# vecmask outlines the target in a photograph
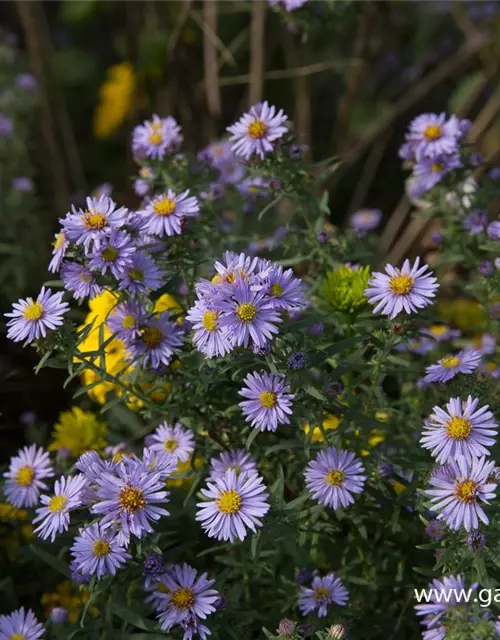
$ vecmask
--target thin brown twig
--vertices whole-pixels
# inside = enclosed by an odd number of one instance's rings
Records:
[[[387,135],[374,144],[367,158],[362,171],[352,198],[348,207],[348,212],[351,213],[360,209],[363,205],[372,183],[375,177],[380,164],[383,158],[385,150],[391,136]]]
[[[254,104],[261,101],[263,92],[264,76],[265,48],[265,27],[266,3],[262,0],[253,0],[251,12],[251,19],[250,38],[251,46],[250,69],[249,103]]]
[[[385,226],[380,239],[380,248],[383,253],[387,252],[391,246],[400,229],[411,209],[411,205],[405,193],[401,198]]]
[[[387,256],[387,262],[394,264],[399,263],[408,251],[417,238],[420,237],[429,223],[429,220],[421,218],[413,218],[406,227],[402,235],[398,238],[398,242],[394,246]]]
[[[263,79],[267,80],[292,79],[298,76],[307,76],[326,71],[338,70],[343,67],[336,61],[325,61],[290,69],[284,69],[268,71],[263,74]],[[220,77],[220,86],[230,86],[234,85],[247,84],[251,82],[252,78],[251,74]]]
[[[219,119],[221,111],[221,104],[219,86],[219,75],[217,61],[217,49],[212,38],[208,35],[211,33],[217,34],[217,11],[216,0],[205,0],[203,7],[203,16],[204,22],[203,26],[204,40],[204,72],[205,90],[207,101],[208,110],[211,117],[210,128],[210,137],[215,136],[215,126],[214,119]]]
[[[491,123],[500,111],[500,89],[496,89],[498,90],[492,95],[475,120],[467,137],[473,142],[477,143],[481,138]]]
[[[176,23],[168,42],[167,49],[167,58],[169,62],[176,47],[183,29],[189,17],[190,12],[192,4],[192,0],[184,0],[181,3],[182,7],[180,11],[179,10],[179,15]]]
[[[214,31],[207,26],[199,12],[195,10],[191,11],[191,16],[205,34],[206,30],[206,37],[210,39],[218,51],[220,51],[222,55],[228,56],[228,57],[236,66],[236,62],[230,50],[227,48]]]

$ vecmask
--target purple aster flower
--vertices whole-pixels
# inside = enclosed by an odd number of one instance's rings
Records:
[[[110,197],[112,195],[113,189],[113,185],[110,183],[106,182],[99,185],[92,191],[91,196],[91,197],[95,198],[99,198],[102,194],[103,195]]]
[[[191,430],[184,428],[181,423],[176,423],[173,427],[166,422],[158,426],[148,442],[149,448],[153,451],[165,453],[182,462],[187,462],[190,458],[195,448],[195,440]]]
[[[316,237],[319,244],[327,244],[331,236],[331,234],[325,231],[322,231],[318,233]]]
[[[176,565],[162,577],[161,582],[165,588],[158,606],[161,613],[158,617],[162,631],[169,631],[174,625],[180,625],[184,631],[184,640],[191,640],[194,631],[204,640],[211,633],[205,626],[199,623],[199,619],[203,620],[216,611],[215,604],[220,594],[213,588],[215,580],[209,580],[206,573],[199,576],[195,569],[185,563],[181,565]]]
[[[308,334],[312,337],[319,337],[323,335],[324,331],[324,323],[320,321],[319,321],[308,326]]]
[[[262,284],[258,284],[252,285],[252,289],[263,292],[271,298],[271,304],[274,309],[279,309],[290,310],[305,306],[305,301],[303,288],[303,284],[300,278],[295,277],[292,269],[285,270],[280,266],[271,266],[265,273]]]
[[[279,331],[276,324],[282,321],[277,310],[273,308],[271,299],[262,292],[253,291],[247,282],[239,279],[232,289],[230,299],[222,299],[215,302],[216,308],[222,312],[221,324],[228,329],[228,336],[234,345],[248,347],[249,341],[261,347]]]
[[[490,180],[496,181],[500,180],[500,167],[494,167],[488,172],[488,176],[492,179]]]
[[[181,128],[173,117],[169,116],[163,119],[155,114],[151,120],[147,120],[143,123],[135,127],[132,137],[132,149],[135,156],[140,159],[149,158],[157,160],[162,160],[166,153],[170,153],[178,150],[183,141],[183,137],[181,133]]]
[[[237,123],[226,129],[232,134],[229,141],[233,142],[232,149],[236,155],[241,156],[248,160],[254,153],[262,158],[274,149],[273,143],[284,135],[288,130],[285,124],[287,117],[282,110],[276,113],[276,108],[265,102],[251,107],[248,113],[244,114]]]
[[[469,235],[473,236],[483,232],[486,228],[488,221],[487,215],[484,211],[480,210],[474,210],[465,216],[463,223],[463,228],[469,231]]]
[[[443,244],[444,240],[444,235],[441,231],[436,231],[431,234],[430,239],[433,244],[438,246]]]
[[[145,579],[145,588],[148,589],[153,584],[158,583],[160,579],[165,572],[163,557],[157,553],[149,553],[143,564],[143,575]]]
[[[237,477],[243,473],[250,475],[258,474],[258,468],[256,462],[247,450],[243,449],[227,451],[222,452],[219,456],[210,458],[210,474],[208,477],[209,480],[214,481],[225,476],[226,471],[231,470],[235,472]]]
[[[495,267],[494,263],[490,260],[483,260],[485,261],[480,262],[477,268],[477,272],[481,275],[485,277],[491,277],[495,271]]]
[[[448,355],[439,360],[437,364],[431,365],[426,368],[426,375],[423,381],[430,382],[446,382],[453,378],[460,373],[469,374],[477,368],[481,361],[481,355],[478,351],[470,350],[464,350],[455,355]]]
[[[69,245],[69,242],[63,232],[58,232],[60,233],[55,234],[55,239],[53,243],[54,250],[53,248],[52,258],[48,268],[49,272],[53,273],[58,272],[60,268],[67,249]]]
[[[422,636],[422,640],[446,640],[446,629],[443,625],[438,627],[428,628],[427,630],[423,631]],[[429,622],[424,620],[423,624],[430,624]]]
[[[332,397],[336,397],[342,394],[344,390],[344,385],[341,381],[337,380],[329,380],[326,385],[326,391],[328,395]]]
[[[440,342],[447,341],[457,338],[459,338],[461,334],[460,330],[453,329],[444,324],[435,324],[425,328],[421,331],[427,334],[432,337],[434,341]]]
[[[485,534],[479,531],[472,531],[467,538],[467,544],[470,550],[474,552],[478,552],[484,550],[486,543],[486,538]]]
[[[388,478],[393,476],[395,471],[395,469],[394,465],[390,462],[384,461],[379,464],[377,468],[378,475],[382,478]]]
[[[146,195],[151,189],[153,183],[154,177],[153,171],[150,167],[146,166],[140,168],[139,173],[139,178],[135,180],[134,185],[134,190],[136,194],[142,197]]]
[[[83,584],[89,582],[91,576],[82,572],[77,566],[73,559],[70,564],[71,578],[72,581],[78,584]]]
[[[239,403],[246,420],[254,427],[262,431],[268,430],[274,432],[280,424],[289,424],[290,420],[288,416],[292,414],[292,405],[295,395],[291,393],[289,385],[284,377],[265,372],[259,373],[255,372],[247,375],[244,380],[245,386],[237,393],[247,399]]]
[[[375,305],[374,313],[381,313],[388,316],[392,319],[403,310],[408,314],[415,313],[420,309],[431,304],[439,285],[432,272],[426,273],[428,266],[419,267],[421,259],[417,258],[412,268],[409,260],[405,260],[402,269],[398,269],[388,263],[385,269],[388,275],[374,271],[373,278],[368,282],[369,286],[364,293],[371,305]]]
[[[116,468],[114,473],[104,473],[96,479],[98,502],[91,507],[91,512],[102,515],[101,525],[103,528],[112,527],[118,534],[117,541],[127,547],[131,535],[141,538],[144,534],[153,532],[151,521],[156,522],[163,516],[168,516],[169,512],[159,505],[166,504],[170,492],[165,490],[165,482],[161,473],[148,470],[139,460],[128,458],[123,458]]]
[[[463,456],[448,462],[446,466],[446,473],[432,475],[429,481],[433,488],[424,491],[430,497],[433,511],[439,512],[438,519],[443,519],[451,529],[458,530],[463,526],[468,533],[471,529],[478,529],[480,519],[487,526],[489,521],[479,502],[489,505],[489,500],[495,497],[497,482],[492,476],[496,465],[493,461],[487,462],[485,457],[479,458],[472,456],[469,461]]]
[[[305,5],[309,0],[268,0],[268,3],[273,6],[281,6],[286,10],[284,11],[290,12],[295,10]]]
[[[46,633],[41,623],[39,623],[32,610],[28,608],[27,612],[23,607],[14,611],[8,615],[4,615],[0,616],[0,640],[39,640]]]
[[[0,137],[7,137],[13,134],[14,128],[14,124],[11,118],[0,112]]]
[[[82,493],[85,487],[87,481],[84,475],[80,474],[73,477],[67,477],[63,476],[54,483],[54,495],[41,495],[40,500],[43,506],[37,509],[33,524],[40,522],[38,526],[34,531],[44,540],[50,537],[51,542],[54,542],[56,535],[68,530],[70,523],[70,519],[69,512],[82,505]]]
[[[263,346],[259,346],[255,344],[252,345],[252,353],[255,355],[259,356],[264,357],[270,354],[271,352],[271,347],[270,342],[266,342]]]
[[[259,259],[251,256],[247,256],[243,253],[238,254],[231,251],[226,251],[220,261],[215,261],[214,266],[217,273],[212,280],[212,284],[216,285],[225,284],[234,284],[238,278],[245,280],[252,278],[255,274],[259,266]],[[217,288],[213,290],[217,293]]]
[[[269,180],[260,176],[254,176],[241,181],[237,186],[238,190],[243,196],[247,196],[252,200],[263,197],[269,196],[270,192],[270,185]],[[247,213],[253,212],[253,206],[251,202]]]
[[[444,155],[446,154],[429,157],[422,157],[418,160],[413,169],[413,175],[415,179],[415,184],[413,188],[413,195],[418,198],[438,184],[445,176],[453,170],[462,166],[459,155]]]
[[[108,236],[104,237],[90,256],[89,267],[91,270],[98,271],[104,275],[109,271],[111,275],[118,279],[123,276],[125,269],[130,270],[133,266],[132,256],[136,250],[134,243],[129,235],[117,229],[113,229]]]
[[[50,619],[53,624],[59,625],[63,625],[67,623],[69,619],[69,614],[67,610],[63,607],[53,607],[50,612]]]
[[[76,209],[73,205],[71,213],[68,213],[64,219],[60,219],[65,235],[67,239],[78,244],[83,244],[86,252],[90,250],[91,244],[96,248],[100,245],[101,241],[109,235],[113,229],[118,228],[124,225],[128,216],[128,210],[124,207],[117,208],[116,203],[109,196],[102,195],[97,199],[88,197],[86,201],[87,205],[86,210]]]
[[[194,305],[187,313],[186,320],[190,322],[194,331],[193,342],[197,349],[209,358],[218,357],[222,357],[231,351],[233,347],[228,337],[228,332],[226,327],[221,325],[221,312],[213,308],[203,299],[197,301]]]
[[[299,370],[304,368],[306,363],[305,354],[302,352],[295,352],[290,355],[287,362],[288,369],[295,370]]]
[[[140,213],[144,218],[146,232],[160,237],[178,235],[182,234],[182,222],[184,218],[198,216],[200,209],[197,199],[194,197],[189,197],[189,189],[178,195],[169,189],[168,191],[154,197]]]
[[[24,176],[20,176],[13,179],[12,184],[13,188],[18,191],[24,193],[28,193],[32,191],[34,186],[32,180],[28,177]]]
[[[126,290],[132,294],[148,293],[149,290],[154,291],[163,285],[164,281],[164,277],[161,270],[156,264],[152,257],[141,251],[137,251],[131,255],[131,265],[123,270],[120,276],[120,281],[119,290]]]
[[[15,342],[23,340],[30,342],[46,337],[47,332],[55,329],[63,324],[62,316],[70,309],[68,303],[62,302],[63,292],[52,294],[51,289],[42,288],[35,302],[33,298],[21,299],[13,305],[13,311],[4,315],[11,318],[7,323],[8,330],[7,337]]]
[[[63,262],[62,267],[62,274],[61,274],[65,289],[73,293],[73,297],[78,300],[87,298],[92,299],[103,291],[102,287],[98,284],[93,273],[85,267],[75,262]]]
[[[311,570],[304,568],[298,571],[296,575],[296,580],[298,584],[303,586],[310,585],[318,572],[317,570]]]
[[[202,527],[210,538],[214,537],[220,540],[233,542],[237,538],[242,541],[247,535],[247,528],[256,534],[256,527],[262,526],[261,518],[267,513],[270,507],[267,501],[268,495],[262,477],[255,473],[237,475],[233,469],[228,469],[223,476],[207,482],[207,489],[201,489],[202,494],[209,500],[196,504],[199,508],[195,519],[201,522]]]
[[[448,119],[445,113],[437,114],[430,113],[420,115],[410,123],[406,139],[411,144],[417,158],[421,155],[428,157],[434,157],[446,154],[453,154],[457,152],[458,148],[458,143],[463,134],[460,128],[460,122],[454,115]]]
[[[488,225],[487,230],[487,234],[490,239],[495,240],[500,240],[500,221],[494,221],[489,224]]]
[[[91,525],[84,529],[80,529],[79,533],[70,549],[75,567],[83,573],[91,576],[95,576],[99,580],[106,575],[115,575],[117,569],[120,569],[125,562],[132,557],[117,540],[117,536],[101,528],[100,524],[96,523]]]
[[[444,535],[444,526],[442,522],[436,519],[431,519],[428,523],[425,529],[425,532],[428,537],[432,539],[437,540],[441,539]]]
[[[474,340],[473,345],[469,346],[466,346],[466,349],[472,349],[484,355],[490,355],[495,353],[496,349],[496,339],[494,335],[487,333],[480,336]]]
[[[140,336],[140,327],[145,322],[147,317],[146,312],[141,302],[133,299],[120,303],[112,309],[107,319],[106,323],[110,330],[119,338],[126,341],[132,340]]]
[[[415,609],[418,616],[425,616],[426,618],[422,623],[429,627],[435,627],[448,610],[448,609],[459,605],[462,601],[463,594],[467,593],[465,586],[464,578],[459,575],[456,576],[450,575],[445,577],[441,580],[435,579],[428,585],[427,594],[430,595],[430,601],[423,604],[416,604]]]
[[[16,508],[33,507],[38,503],[41,490],[47,490],[47,484],[41,480],[54,476],[54,471],[47,452],[33,444],[18,451],[17,455],[11,458],[8,471],[2,475],[5,479],[4,490],[6,500]]]
[[[143,465],[146,470],[160,474],[161,480],[165,480],[173,475],[177,469],[177,460],[174,456],[170,455],[165,451],[156,451],[148,447],[143,448],[143,457],[142,462],[134,453],[130,457],[134,460],[136,460]]]
[[[377,209],[361,209],[352,215],[350,219],[350,226],[358,237],[362,237],[368,233],[378,228],[382,217],[381,211]]]
[[[30,73],[24,72],[18,74],[15,79],[16,85],[21,88],[28,91],[33,91],[37,89],[38,83],[36,77]]]
[[[139,360],[144,367],[149,365],[156,368],[163,364],[168,365],[176,353],[178,353],[183,344],[183,330],[176,321],[170,321],[168,311],[152,317],[139,328],[139,335],[126,345],[133,362]]]
[[[232,162],[235,158],[231,148],[231,145],[228,140],[224,139],[210,144],[197,156],[200,160],[208,163],[215,168],[218,168],[228,162]]]
[[[305,616],[316,610],[318,617],[326,617],[328,606],[334,603],[340,606],[345,606],[349,598],[349,594],[342,581],[335,573],[330,573],[323,577],[316,576],[313,581],[310,587],[305,586],[301,586],[297,603],[302,615]]]
[[[354,453],[330,447],[324,451],[320,451],[315,459],[308,464],[305,473],[306,485],[313,498],[325,506],[335,509],[348,506],[354,502],[353,494],[358,494],[362,493],[366,478],[363,466]]]
[[[469,395],[465,403],[459,398],[451,398],[446,406],[446,411],[437,406],[433,407],[433,412],[426,423],[422,438],[420,442],[425,449],[430,449],[432,454],[441,465],[458,456],[464,456],[469,462],[473,456],[478,457],[489,454],[489,448],[495,444],[498,426],[488,405],[478,408],[479,400]]]
[[[403,352],[409,352],[414,353],[418,355],[424,355],[428,353],[434,349],[436,345],[434,341],[429,338],[423,337],[418,337],[414,338],[410,338],[405,342],[401,342],[395,345],[394,348],[396,351]]]

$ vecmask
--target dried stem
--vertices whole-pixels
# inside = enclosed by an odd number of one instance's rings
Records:
[[[208,109],[210,116],[210,137],[214,137],[215,133],[215,126],[214,119],[219,119],[221,112],[221,104],[219,86],[219,78],[217,54],[217,49],[213,39],[210,34],[217,34],[217,9],[216,0],[204,0],[203,11],[204,55],[204,73],[205,89]]]
[[[265,38],[265,26],[266,4],[263,0],[253,0],[251,12],[251,26],[250,35],[251,47],[250,70],[249,103],[254,104],[262,100],[264,76]]]

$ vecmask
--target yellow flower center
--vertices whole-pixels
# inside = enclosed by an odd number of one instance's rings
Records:
[[[132,329],[135,325],[135,319],[133,315],[131,314],[127,314],[123,319],[123,323],[122,321],[123,328],[128,329]]]
[[[27,465],[19,469],[16,476],[16,483],[21,486],[29,486],[32,484],[34,477],[34,470],[32,466]]]
[[[142,167],[139,172],[140,177],[144,179],[146,179],[151,178],[152,174],[151,169],[148,167]]]
[[[456,440],[462,440],[467,439],[470,434],[472,430],[471,422],[467,419],[462,417],[457,416],[453,416],[449,422],[448,422],[446,430],[448,435],[452,438]]]
[[[176,206],[176,200],[166,197],[162,197],[160,200],[156,201],[153,205],[153,209],[157,216],[169,216],[173,214],[175,210]]]
[[[31,321],[39,320],[42,316],[44,312],[44,307],[39,301],[35,302],[29,297],[30,304],[23,310],[23,316],[26,320]]]
[[[253,321],[257,314],[257,309],[254,304],[245,303],[238,306],[236,310],[236,313],[240,319],[244,322],[249,322]]]
[[[118,249],[114,248],[115,247],[107,246],[101,253],[102,258],[107,262],[114,262],[116,259],[119,253]]]
[[[428,125],[424,131],[424,137],[425,137],[427,141],[432,141],[437,139],[441,137],[442,133],[441,130],[441,126],[437,124],[433,124],[435,125]]]
[[[120,493],[119,498],[119,502],[122,509],[131,513],[135,513],[140,510],[146,505],[146,501],[143,495],[143,491],[141,489],[130,487],[125,487]]]
[[[399,274],[399,275],[392,277],[389,282],[390,289],[397,295],[404,295],[409,293],[412,289],[414,283],[414,279],[409,276],[405,274]]]
[[[188,588],[181,588],[172,593],[171,597],[171,601],[175,608],[179,610],[184,610],[192,606],[195,601],[195,595],[192,589]]]
[[[324,587],[318,587],[314,592],[314,596],[315,600],[322,601],[329,599],[330,595],[328,588]]]
[[[162,331],[158,328],[148,327],[142,330],[142,339],[146,346],[150,348],[157,348],[162,342],[164,336]]]
[[[89,230],[102,230],[107,223],[107,217],[97,212],[86,211],[83,216],[83,223],[85,227]]]
[[[173,452],[177,448],[178,444],[177,440],[172,438],[171,439],[167,439],[164,443],[164,449],[169,452]]]
[[[449,369],[457,367],[460,363],[460,359],[456,356],[447,356],[441,360],[441,364],[447,369]]]
[[[456,483],[455,494],[460,501],[466,503],[471,503],[476,502],[477,498],[477,492],[478,484],[469,479]]]
[[[129,278],[133,281],[138,282],[142,282],[144,278],[144,272],[138,268],[134,268],[129,271]]]
[[[98,539],[98,540],[94,542],[92,547],[94,555],[101,558],[108,556],[111,551],[110,543],[102,539]]]
[[[79,280],[82,282],[91,282],[93,278],[92,274],[85,272],[81,272],[79,275]]]
[[[56,251],[60,249],[63,245],[65,241],[65,237],[63,233],[62,232],[57,235],[57,236],[53,244],[54,247]]]
[[[255,139],[259,139],[263,138],[267,131],[268,127],[262,120],[256,119],[250,124],[248,128],[248,132],[251,137]]]
[[[281,296],[284,290],[282,286],[280,284],[276,283],[271,287],[271,295],[278,297]]]
[[[67,497],[64,495],[55,495],[50,501],[48,507],[49,511],[53,513],[60,513],[65,507],[68,501]]]
[[[150,135],[148,139],[149,143],[156,146],[160,145],[163,141],[163,137],[161,133],[155,132]]]
[[[14,634],[10,636],[9,640],[26,640],[26,636],[20,633],[16,632]]]
[[[225,491],[221,494],[217,500],[217,506],[219,511],[226,514],[233,514],[239,511],[241,507],[241,498],[238,492],[234,490],[229,491]]]
[[[444,168],[444,164],[442,163],[433,163],[431,167],[432,172],[437,173],[441,172]]]
[[[277,402],[277,398],[275,393],[268,391],[266,391],[260,394],[260,401],[263,408],[270,409],[275,407]]]
[[[332,486],[337,487],[342,485],[345,477],[342,471],[338,470],[330,470],[326,478],[328,483]]]
[[[213,311],[205,311],[202,322],[204,328],[209,331],[213,331],[216,329],[218,316],[217,312]]]
[[[435,336],[441,336],[447,333],[447,326],[445,325],[432,325],[429,330],[430,330],[431,334]]]

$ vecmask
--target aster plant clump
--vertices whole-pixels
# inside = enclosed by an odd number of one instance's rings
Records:
[[[413,198],[429,218],[443,220],[444,244],[439,268],[416,256],[378,268],[375,234],[384,214],[375,208],[356,211],[343,232],[332,228],[324,177],[335,170],[334,160],[324,162],[319,176],[301,159],[288,116],[276,106],[266,102],[252,106],[228,131],[229,135],[192,156],[183,149],[182,129],[173,118],[156,115],[134,129],[131,148],[138,166],[136,206],[130,210],[103,193],[62,216],[49,270],[61,276],[61,289],[18,301],[6,317],[10,339],[36,347],[43,366],[68,368],[68,381],[80,380],[85,407],[62,413],[51,440],[21,448],[2,475],[6,509],[23,510],[35,528],[31,556],[71,576],[72,588],[87,593],[87,604],[75,620],[54,606],[46,629],[94,638],[165,634],[175,639],[307,637],[365,639],[369,618],[370,638],[416,637],[420,616],[423,639],[454,637],[478,622],[493,635],[494,619],[472,603],[461,606],[454,594],[445,605],[434,599],[417,605],[416,616],[403,616],[415,588],[427,586],[422,576],[432,576],[434,590],[493,584],[499,565],[492,551],[500,536],[497,521],[499,376],[495,359],[500,279],[476,269],[495,252],[495,227],[487,234],[489,213],[482,185],[463,194],[464,181],[470,180],[467,123],[452,115],[424,114],[410,124],[401,154],[412,169]],[[450,285],[445,273],[449,250],[464,249],[465,284]],[[37,620],[21,609],[0,620],[0,633],[27,619],[34,638],[40,631]]]

